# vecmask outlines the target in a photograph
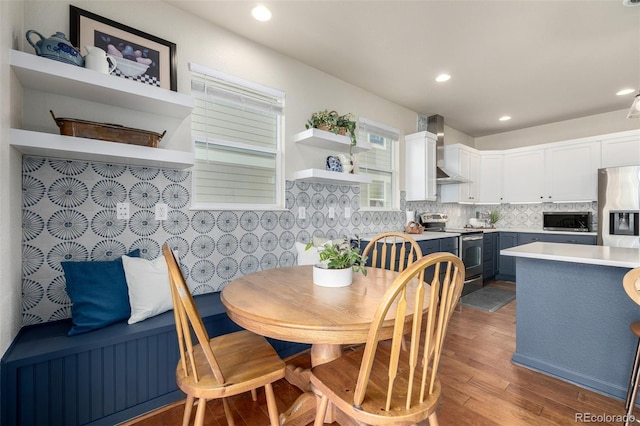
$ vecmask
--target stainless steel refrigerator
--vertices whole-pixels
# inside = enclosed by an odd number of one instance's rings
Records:
[[[640,202],[640,166],[627,166],[625,167],[604,168],[598,170],[598,227],[597,244],[607,246],[640,248],[639,224]]]

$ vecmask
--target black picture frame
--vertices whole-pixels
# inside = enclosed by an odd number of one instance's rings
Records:
[[[176,44],[82,9],[70,5],[70,40],[72,44],[80,49],[83,56],[87,54],[85,45],[100,47],[109,53],[114,53],[114,49],[118,51],[114,56],[121,57],[130,61],[122,61],[121,66],[116,68],[114,74],[120,77],[171,90],[177,92],[176,49]]]

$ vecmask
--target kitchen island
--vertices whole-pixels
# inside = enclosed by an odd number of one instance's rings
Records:
[[[512,359],[514,363],[619,399],[624,399],[637,342],[636,338],[629,330],[630,323],[640,319],[640,307],[627,296],[622,285],[623,276],[631,269],[640,266],[640,249],[537,242],[502,250],[501,255],[516,257],[516,350]]]

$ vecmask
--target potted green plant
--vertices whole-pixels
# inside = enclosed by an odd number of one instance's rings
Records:
[[[313,266],[313,281],[316,285],[328,287],[343,287],[352,284],[353,272],[360,272],[366,276],[367,272],[364,266],[367,258],[362,256],[359,249],[359,244],[352,246],[351,242],[346,236],[343,241],[338,243],[328,242],[318,248],[320,259],[320,263]],[[308,243],[306,248],[308,250],[313,247],[313,243]]]
[[[489,214],[489,222],[491,226],[491,227],[495,227],[495,225],[498,221],[500,219],[500,215],[498,211],[496,210],[491,210]]]
[[[352,113],[341,115],[334,111],[330,111],[326,110],[315,112],[310,117],[305,125],[305,129],[316,128],[338,134],[346,135],[348,134],[351,140],[351,146],[355,146],[357,142],[356,137],[357,122],[352,119]]]
[[[306,129],[313,128],[317,128],[321,130],[329,131],[337,134],[339,130],[337,123],[339,115],[336,111],[321,110],[323,111],[314,112],[308,120],[305,126]]]

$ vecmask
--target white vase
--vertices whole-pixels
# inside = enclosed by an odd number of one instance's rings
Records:
[[[313,283],[316,285],[326,287],[344,287],[352,284],[353,274],[353,267],[342,269],[326,269],[313,265]]]

